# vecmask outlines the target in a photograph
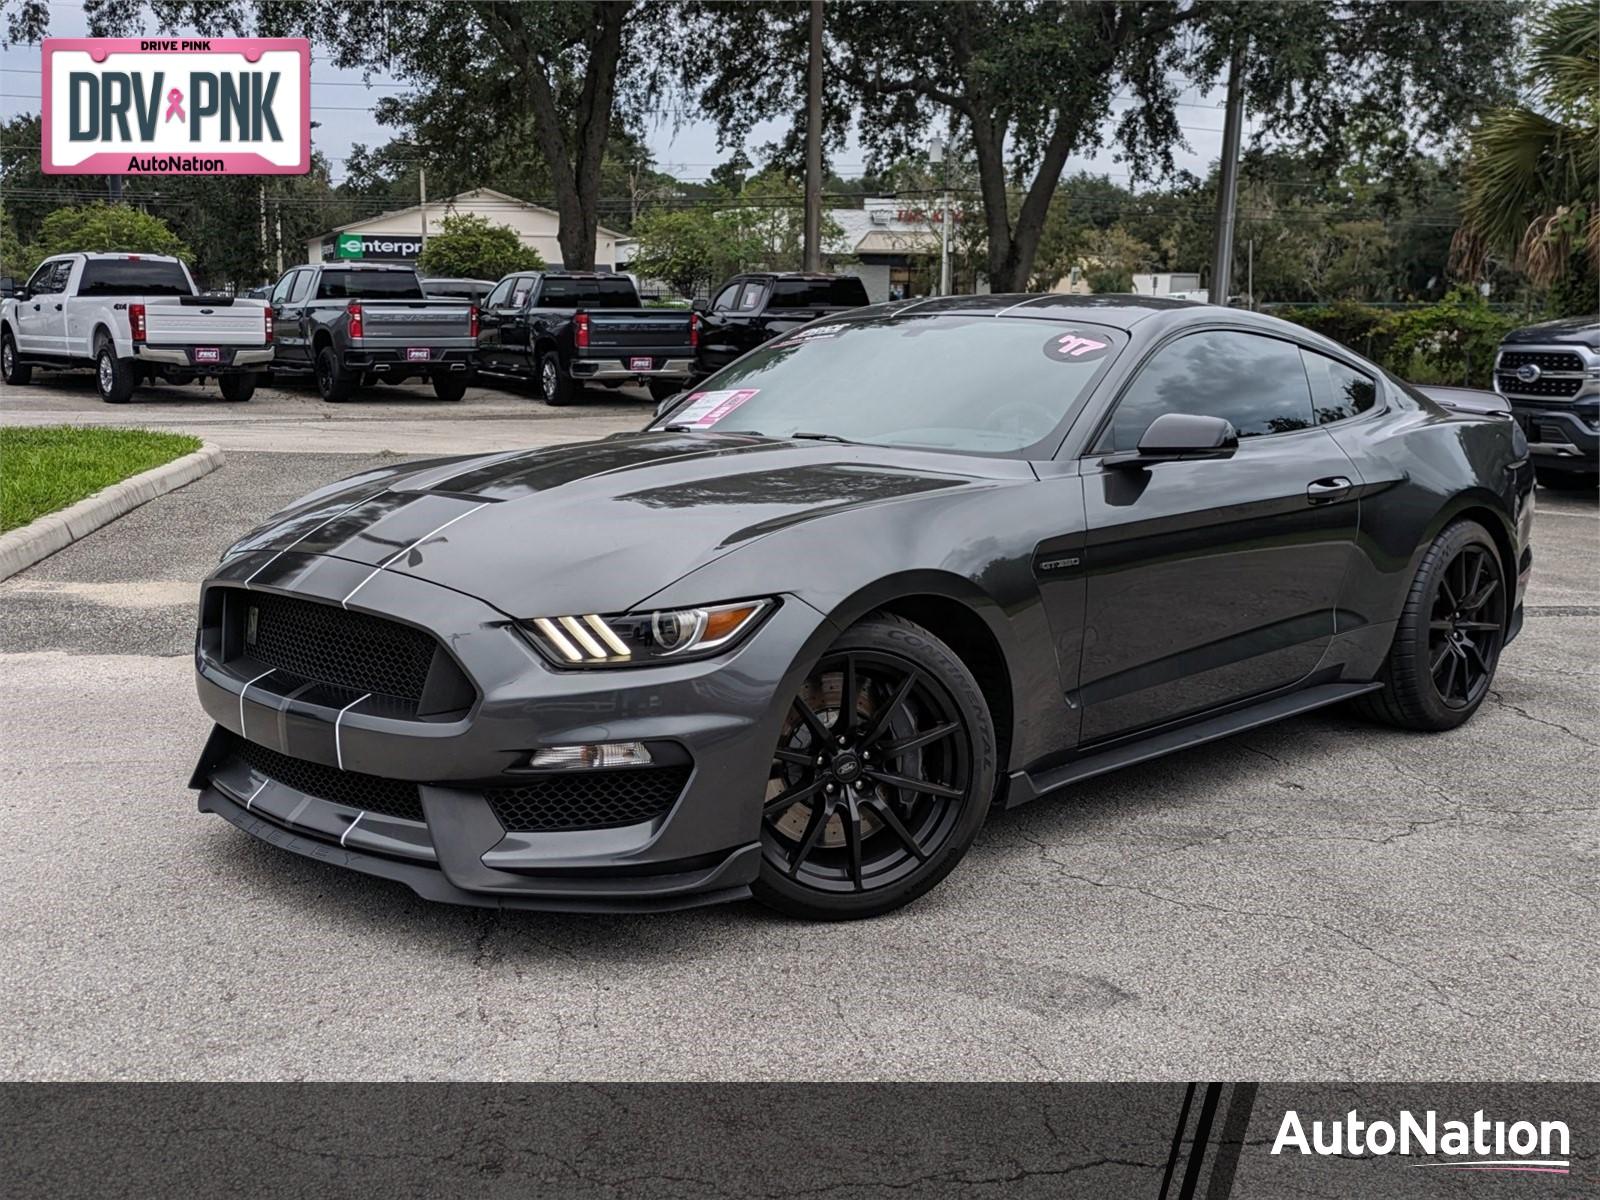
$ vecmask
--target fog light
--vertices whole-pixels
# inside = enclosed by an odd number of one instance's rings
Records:
[[[529,763],[532,767],[550,769],[588,769],[648,765],[652,760],[648,750],[641,742],[631,742],[575,745],[547,747],[534,752]]]

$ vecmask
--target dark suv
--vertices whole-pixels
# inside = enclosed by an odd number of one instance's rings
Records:
[[[1494,389],[1509,401],[1516,421],[1525,430],[1533,454],[1539,484],[1556,489],[1595,488],[1600,479],[1600,315],[1550,321],[1513,331],[1502,342],[1494,367]]]

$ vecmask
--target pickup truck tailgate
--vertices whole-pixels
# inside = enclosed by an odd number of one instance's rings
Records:
[[[256,302],[212,305],[166,303],[146,302],[146,342],[154,346],[194,345],[259,347],[266,344],[265,305]]]
[[[363,342],[387,341],[399,344],[428,344],[450,339],[472,339],[471,306],[464,303],[432,303],[424,301],[362,301]]]
[[[579,354],[588,357],[601,357],[633,350],[663,352],[668,350],[689,352],[691,313],[683,310],[660,310],[619,311],[591,310],[588,314],[590,330],[588,347]]]

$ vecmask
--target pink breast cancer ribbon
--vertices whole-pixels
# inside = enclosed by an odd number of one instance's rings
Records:
[[[180,121],[186,120],[186,115],[182,107],[183,93],[179,88],[173,88],[168,95],[169,106],[165,115],[164,121],[168,122],[176,116]]]

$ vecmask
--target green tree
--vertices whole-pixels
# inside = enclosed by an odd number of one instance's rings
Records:
[[[191,258],[189,247],[162,220],[125,204],[93,203],[57,209],[43,219],[39,235],[27,248],[25,269],[30,271],[43,259],[55,254],[77,251],[101,252],[114,251],[170,255],[185,259]]]
[[[545,262],[536,250],[522,244],[516,231],[506,225],[494,225],[482,216],[454,214],[445,216],[442,222],[443,232],[429,236],[418,261],[419,270],[430,276],[462,277],[495,280],[513,272],[543,269]]]
[[[828,5],[830,42],[828,127],[848,98],[859,105],[861,140],[879,158],[896,158],[919,149],[932,129],[943,126],[969,140],[975,151],[986,224],[989,279],[995,290],[1013,290],[1026,284],[1064,165],[1070,156],[1114,143],[1135,174],[1170,172],[1172,149],[1183,137],[1177,110],[1184,83],[1208,89],[1221,78],[1237,44],[1249,44],[1243,83],[1249,108],[1267,135],[1304,138],[1330,159],[1381,131],[1391,151],[1402,152],[1416,139],[1443,140],[1497,95],[1518,8],[1515,4],[1223,3],[1108,2],[1061,4],[1040,0],[999,0],[989,3],[836,0]],[[802,5],[704,5],[683,76],[708,112],[732,132],[793,111],[791,78],[804,69],[804,57],[790,52],[803,17]],[[1120,97],[1135,102],[1125,110],[1112,107]],[[752,34],[770,28],[764,43]],[[1392,114],[1407,114],[1402,129]]]
[[[1487,115],[1473,135],[1467,168],[1463,226],[1454,246],[1458,267],[1470,277],[1482,277],[1488,257],[1498,253],[1511,258],[1538,285],[1552,286],[1572,267],[1575,256],[1588,253],[1590,278],[1600,262],[1600,26],[1591,0],[1568,1],[1544,10],[1533,22],[1528,79],[1529,104],[1500,108]],[[1583,309],[1594,311],[1594,286],[1589,285]]]
[[[630,270],[642,278],[663,280],[681,295],[691,297],[717,283],[738,253],[726,240],[726,230],[715,214],[692,209],[659,207],[642,213],[632,229],[638,244],[629,263]]]

